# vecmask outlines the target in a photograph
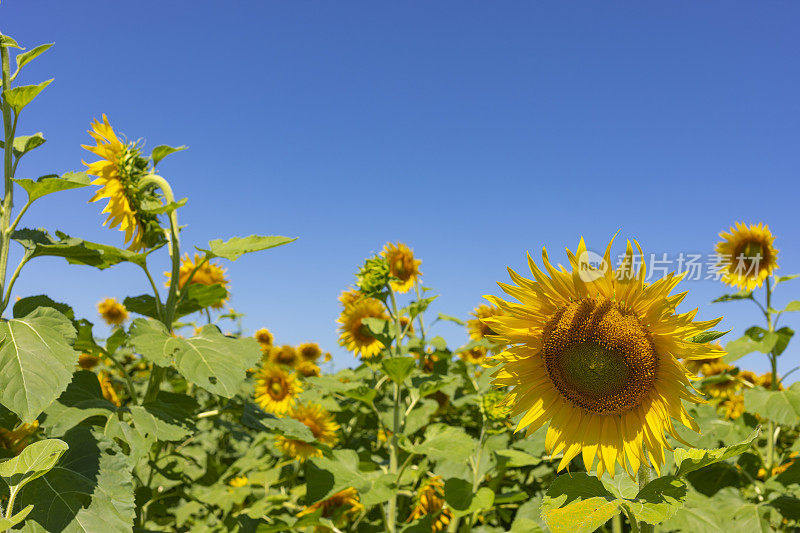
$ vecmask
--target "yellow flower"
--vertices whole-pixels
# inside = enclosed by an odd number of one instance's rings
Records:
[[[255,375],[255,402],[265,411],[277,415],[282,415],[289,412],[295,404],[297,397],[302,391],[302,387],[294,375],[286,372],[280,367],[270,363],[265,363]]]
[[[341,523],[360,514],[364,509],[359,499],[358,493],[355,488],[350,487],[334,494],[330,497],[306,507],[297,514],[298,518],[315,512],[321,509],[321,516],[325,518],[338,518],[337,523]]]
[[[121,325],[128,317],[128,312],[124,305],[120,303],[114,298],[107,298],[97,304],[97,309],[100,315],[105,322],[110,325]]]
[[[502,315],[503,311],[499,307],[483,304],[475,308],[471,315],[476,318],[467,321],[468,332],[471,340],[478,341],[485,339],[489,340],[495,333],[492,329],[484,320],[485,319]],[[504,347],[500,346],[491,350],[493,354],[499,353]]]
[[[31,424],[22,424],[13,430],[10,430],[0,427],[0,448],[11,451],[15,455],[19,455],[31,442],[32,437],[38,429],[38,421],[34,420]]]
[[[407,521],[411,522],[427,515],[434,515],[435,518],[432,524],[432,531],[435,532],[445,531],[453,516],[452,510],[446,506],[444,495],[444,484],[441,476],[434,476],[425,482],[418,492],[417,498],[412,512]]]
[[[322,351],[317,343],[303,343],[297,347],[297,351],[301,359],[305,361],[316,361],[322,355]]]
[[[567,251],[572,271],[553,268],[544,249],[542,254],[546,275],[529,256],[529,263],[535,282],[508,269],[514,284],[500,284],[502,289],[522,303],[508,302],[490,295],[486,298],[503,310],[503,315],[483,319],[495,333],[489,340],[510,346],[485,365],[500,365],[494,372],[494,385],[512,387],[506,398],[512,417],[522,414],[517,430],[527,427],[528,435],[549,421],[545,444],[548,454],[564,453],[557,469],[562,470],[579,454],[588,472],[597,459],[597,475],[606,471],[613,477],[617,462],[634,478],[640,465],[649,459],[658,472],[665,461],[663,450],[669,447],[664,432],[679,440],[672,418],[697,432],[699,428],[680,401],[701,402],[688,382],[691,375],[676,358],[696,359],[718,357],[725,353],[714,346],[686,341],[713,326],[720,320],[693,322],[696,311],[678,315],[675,309],[687,293],[669,296],[682,277],[673,274],[646,284],[644,264],[634,270],[634,254],[630,241],[623,263],[616,272],[611,267],[610,242],[599,269],[586,260],[588,252],[582,238],[575,254]]]
[[[262,328],[255,332],[254,336],[257,341],[261,346],[262,350],[268,350],[272,346],[274,341],[274,337],[272,333],[266,328]]]
[[[208,286],[219,284],[228,291],[230,282],[226,277],[226,269],[210,261],[203,262],[202,258],[199,254],[195,254],[193,260],[187,253],[181,261],[179,272],[179,288],[183,289],[190,277],[193,271],[195,272],[191,279],[191,284],[200,284]],[[228,297],[211,306],[213,309],[222,309],[229,298]],[[165,284],[168,288],[171,277],[171,272],[163,272],[168,279]]]
[[[298,405],[290,414],[290,416],[306,425],[310,430],[317,442],[330,446],[334,445],[338,439],[336,433],[340,427],[322,406],[315,404]],[[310,457],[321,457],[323,452],[311,443],[287,438],[283,436],[276,436],[276,446],[293,459],[303,461]]]
[[[409,316],[401,316],[399,320],[401,333],[404,332],[407,334],[414,334],[413,322]]]
[[[744,402],[744,396],[740,394],[734,394],[725,399],[720,405],[724,410],[725,417],[728,419],[738,419],[744,412],[745,407]]]
[[[297,372],[301,375],[305,377],[320,376],[320,368],[314,362],[310,361],[300,361],[296,367]]]
[[[481,346],[476,346],[472,348],[467,350],[463,350],[458,353],[459,357],[464,361],[472,364],[479,365],[483,362],[487,352],[486,348]]]
[[[339,300],[343,307],[347,307],[352,304],[361,299],[364,296],[357,290],[353,289],[349,289],[342,292],[339,297]]]
[[[758,377],[756,381],[756,384],[767,389],[772,389],[772,373],[768,372]],[[784,390],[783,384],[779,383],[778,384],[777,390]]]
[[[98,356],[85,353],[81,353],[78,360],[78,364],[82,369],[89,370],[93,369],[99,362],[99,358]]]
[[[387,260],[390,270],[390,274],[399,280],[391,283],[391,288],[398,293],[406,293],[414,286],[421,274],[419,268],[421,261],[414,258],[413,251],[404,244],[399,242],[396,244],[387,242],[381,254]]]
[[[729,376],[735,367],[718,360],[703,364],[700,372],[706,377],[727,375],[729,379],[722,379],[719,381],[711,383],[707,383],[703,385],[703,390],[715,398],[721,399],[728,398],[741,388],[741,381]]]
[[[110,402],[117,406],[121,406],[121,402],[111,379],[109,372],[105,371],[100,371],[98,374],[98,378],[104,398]]]
[[[138,251],[155,245],[163,236],[158,225],[157,217],[142,211],[142,205],[159,201],[153,186],[141,186],[140,179],[150,173],[148,161],[140,156],[138,148],[132,143],[127,145],[120,141],[104,113],[102,123],[96,120],[92,124],[92,129],[88,132],[96,142],[96,146],[82,145],[82,147],[100,157],[99,161],[84,164],[88,167],[87,174],[97,177],[91,184],[101,186],[90,202],[108,198],[109,202],[102,212],[110,214],[104,224],[112,228],[119,226],[120,231],[125,231],[125,243],[130,242],[129,250]]]
[[[365,359],[371,358],[377,355],[384,346],[379,340],[372,336],[368,328],[362,323],[363,319],[373,317],[388,320],[388,316],[384,311],[383,305],[378,299],[366,298],[351,304],[343,310],[338,320],[340,333],[339,344]]]
[[[719,234],[723,240],[716,245],[716,251],[719,256],[719,262],[717,266],[722,274],[722,282],[742,290],[750,291],[762,286],[765,279],[771,275],[774,270],[778,268],[777,261],[778,252],[773,245],[775,237],[771,233],[768,226],[761,223],[757,225],[752,224],[748,226],[738,221],[734,227],[730,227],[730,233],[723,232]]]
[[[269,361],[278,365],[283,365],[291,367],[295,366],[298,360],[298,354],[294,347],[287,345],[281,346],[272,346],[269,351]]]
[[[228,485],[232,487],[238,487],[236,488],[247,486],[249,482],[248,478],[245,476],[237,476],[232,478],[228,481]]]

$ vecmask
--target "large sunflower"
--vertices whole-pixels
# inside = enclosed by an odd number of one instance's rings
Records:
[[[672,418],[697,431],[698,427],[682,405],[681,400],[700,401],[688,379],[691,375],[676,358],[696,359],[722,356],[724,351],[708,344],[693,343],[687,340],[716,324],[720,319],[694,322],[695,311],[677,315],[676,308],[686,294],[669,295],[683,276],[670,275],[645,285],[645,268],[632,269],[634,254],[629,241],[625,260],[616,273],[611,267],[610,242],[599,270],[586,261],[587,249],[581,238],[576,254],[567,251],[572,271],[552,267],[543,249],[544,274],[529,256],[529,263],[535,282],[508,270],[515,285],[499,283],[502,289],[521,303],[512,303],[490,295],[486,298],[503,310],[504,315],[483,319],[496,333],[495,342],[511,346],[496,356],[488,365],[501,365],[494,373],[494,385],[512,387],[505,401],[512,407],[511,416],[522,414],[517,430],[527,427],[529,434],[549,421],[545,445],[549,454],[564,453],[557,470],[565,468],[580,453],[588,472],[597,458],[597,476],[607,470],[612,477],[617,462],[633,477],[648,457],[658,472],[664,462],[665,432],[680,440],[673,425]]]
[[[379,300],[372,298],[365,298],[349,304],[342,312],[338,320],[340,333],[339,344],[365,359],[371,358],[377,355],[384,346],[382,342],[371,335],[367,327],[361,322],[366,318],[380,318],[386,320],[390,317],[385,313],[383,305]]]
[[[95,120],[89,133],[96,142],[96,146],[82,145],[83,148],[102,158],[92,163],[82,162],[88,167],[87,174],[97,177],[91,184],[101,186],[89,202],[108,198],[109,202],[102,212],[110,214],[104,224],[112,228],[119,226],[120,231],[125,231],[125,243],[130,242],[128,249],[135,251],[154,246],[163,238],[156,216],[149,214],[142,209],[145,204],[158,205],[158,196],[153,185],[141,186],[140,179],[150,173],[149,162],[140,155],[138,147],[134,143],[126,144],[120,141],[104,113],[102,122]]]
[[[295,404],[296,398],[302,391],[302,387],[294,374],[289,374],[276,365],[265,363],[255,375],[255,402],[265,411],[277,415],[282,415],[290,411]]]
[[[405,293],[410,290],[421,275],[419,268],[421,261],[414,258],[413,252],[407,245],[398,242],[397,244],[387,242],[381,254],[386,260],[389,265],[390,274],[399,280],[391,282],[391,288],[398,293]]]
[[[447,506],[444,497],[444,484],[441,476],[434,476],[425,482],[418,492],[417,498],[412,512],[407,521],[407,523],[427,515],[433,515],[433,521],[431,525],[431,531],[436,532],[445,531],[453,516],[452,510]]]
[[[226,275],[226,271],[224,267],[210,261],[203,261],[199,254],[195,254],[193,260],[188,253],[181,259],[178,277],[179,281],[179,288],[183,290],[194,270],[194,274],[191,278],[191,284],[200,284],[208,286],[219,284],[228,291],[230,282]],[[222,309],[229,298],[229,293],[227,297],[210,306],[215,309]],[[163,272],[168,279],[165,284],[168,288],[171,277],[171,272]]]
[[[296,406],[290,413],[291,417],[301,422],[309,428],[316,441],[327,446],[333,446],[338,440],[336,433],[340,427],[322,406],[308,403]],[[322,456],[322,451],[311,443],[280,436],[276,436],[276,446],[290,457],[302,462],[309,458]]]
[[[768,226],[761,223],[757,225],[752,224],[748,226],[738,221],[734,227],[730,227],[730,233],[723,232],[719,234],[723,240],[716,245],[716,252],[721,257],[717,266],[722,273],[722,281],[727,284],[743,290],[751,291],[762,285],[765,279],[771,275],[774,270],[778,268],[777,261],[778,252],[773,245],[775,237],[771,233]]]

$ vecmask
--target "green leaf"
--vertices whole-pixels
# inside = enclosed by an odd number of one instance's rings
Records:
[[[413,301],[407,306],[402,310],[406,311],[412,320],[420,314],[424,313],[432,302],[439,296],[437,295]]]
[[[441,313],[439,313],[437,317],[438,320],[443,320],[452,322],[462,326],[466,326],[466,322],[458,318],[448,315]]]
[[[293,440],[300,440],[304,442],[313,442],[316,440],[307,425],[293,418],[277,418],[264,412],[252,403],[245,403],[241,421],[244,426],[261,431],[268,432],[273,432]]]
[[[188,199],[184,198],[174,202],[170,202],[166,204],[162,204],[159,206],[152,209],[142,210],[151,215],[157,215],[170,213],[183,206],[187,203]]]
[[[3,91],[3,96],[5,100],[14,110],[16,114],[19,114],[23,108],[29,104],[39,93],[53,81],[53,79],[51,79],[36,85],[18,86],[11,89]]]
[[[366,492],[371,488],[371,483],[358,468],[358,456],[355,450],[345,449],[337,449],[332,452],[332,458],[324,457],[310,458],[305,464],[305,477],[307,481],[306,506],[329,497],[337,492],[349,487],[353,487],[360,492]]]
[[[157,320],[136,318],[132,323],[130,329],[130,342],[136,352],[159,366],[168,366],[174,362],[176,354],[185,349],[183,340],[171,335],[163,324]],[[128,298],[125,302],[127,307]]]
[[[175,313],[176,319],[204,309],[225,300],[228,296],[228,292],[221,284],[207,285],[193,283],[183,289],[184,295],[180,301]],[[137,296],[124,298],[123,305],[131,312],[157,319],[158,315],[156,300],[152,295],[145,294]]]
[[[424,441],[419,445],[405,447],[406,451],[425,455],[434,460],[464,461],[473,454],[477,441],[465,433],[463,429],[441,424],[433,424],[426,429]]]
[[[719,462],[742,453],[748,449],[753,441],[757,438],[760,430],[756,428],[744,441],[732,446],[714,449],[693,449],[679,448],[674,450],[674,458],[677,469],[676,476],[682,476],[711,464]]]
[[[0,323],[0,402],[18,415],[23,422],[30,423],[64,391],[72,378],[72,371],[77,359],[76,354],[70,344],[75,340],[76,332],[69,319],[57,311],[47,307],[40,307],[25,317]]]
[[[28,194],[30,203],[46,195],[56,192],[72,189],[85,187],[89,185],[91,180],[85,172],[70,172],[61,176],[53,175],[49,175],[43,176],[35,180],[31,179],[15,179],[14,181],[22,187]]]
[[[18,43],[11,36],[5,35],[0,34],[0,47],[11,47],[19,49],[25,49],[18,45]]]
[[[727,354],[723,359],[725,362],[730,363],[752,352],[757,351],[764,353],[769,353],[775,346],[779,339],[777,332],[770,332],[759,339],[754,340],[751,335],[745,335],[733,341],[728,342],[725,348]]]
[[[153,161],[153,165],[157,166],[159,162],[168,156],[174,153],[185,150],[189,147],[185,146],[173,147],[166,145],[159,145],[154,148],[151,154],[151,157]]]
[[[741,483],[742,478],[737,467],[727,462],[723,461],[709,465],[700,469],[687,474],[687,479],[698,492],[707,496],[713,496],[722,489],[726,487],[739,487]]]
[[[414,357],[392,357],[381,360],[381,367],[389,378],[396,383],[400,384],[407,378],[408,378],[414,369],[416,364]]]
[[[734,294],[725,294],[718,298],[712,300],[712,303],[726,302],[731,301],[745,299],[752,299],[752,292],[748,291],[741,291]]]
[[[21,244],[26,250],[26,260],[41,256],[50,256],[63,257],[71,264],[92,266],[102,270],[123,262],[130,262],[140,265],[144,265],[147,254],[139,254],[114,247],[73,238],[61,232],[56,232],[57,241],[44,230],[21,229],[13,232],[11,238]]]
[[[355,388],[342,391],[343,395],[369,405],[373,403],[373,401],[377,394],[376,390],[365,385],[362,385]]]
[[[528,466],[534,466],[541,463],[541,459],[525,452],[513,449],[503,449],[501,450],[496,450],[495,453],[497,457],[498,465],[508,468],[518,468]]]
[[[793,497],[784,495],[776,498],[769,503],[769,505],[778,510],[783,517],[789,520],[800,520],[800,499]]]
[[[15,137],[12,145],[14,157],[20,158],[28,152],[44,144],[46,141],[41,132],[38,132],[33,135]],[[0,148],[5,148],[5,143],[0,139]]]
[[[0,518],[0,532],[6,531],[12,528],[16,525],[22,522],[27,516],[33,508],[33,505],[29,505],[16,514],[10,517]]]
[[[472,483],[460,478],[448,478],[444,484],[444,496],[447,503],[452,509],[455,516],[461,516],[482,510],[491,508],[494,502],[494,494],[492,490],[487,487],[483,487],[476,492],[473,490]]]
[[[134,515],[134,501],[132,477],[126,458],[109,438],[94,435],[88,428],[74,428],[63,437],[70,448],[59,464],[43,476],[27,485],[21,492],[21,505],[33,504],[34,508],[26,522],[26,528],[33,526],[32,522],[45,531],[92,533],[100,531],[131,531]]]
[[[27,64],[47,50],[52,47],[54,43],[47,43],[38,46],[26,52],[18,54],[16,57],[17,71],[18,71]]]
[[[722,331],[716,331],[710,330],[692,337],[689,341],[695,343],[707,343],[717,339],[723,336],[732,330]]]
[[[79,370],[72,376],[72,380],[59,398],[44,411],[46,416],[43,426],[48,435],[62,435],[71,428],[90,418],[101,416],[107,418],[117,412],[117,407],[103,397],[102,390],[96,374],[87,370]]]
[[[634,501],[625,503],[633,513],[636,518],[650,524],[657,524],[673,516],[682,507],[687,495],[687,485],[677,477],[669,476],[664,476],[649,482],[637,495]]]
[[[795,274],[791,275],[781,276],[776,276],[775,278],[776,284],[784,282],[800,277],[800,274]]]
[[[215,325],[205,325],[199,335],[186,340],[181,340],[182,349],[175,355],[175,366],[184,377],[210,392],[231,399],[238,391],[246,376],[246,370],[253,367],[261,358],[261,352],[258,344],[254,338],[232,338],[224,336]]]
[[[287,244],[296,240],[296,238],[289,238],[281,236],[266,236],[252,235],[244,238],[234,237],[224,242],[220,239],[210,241],[208,245],[209,250],[197,249],[208,254],[213,258],[218,257],[234,261],[244,254],[268,249]]]
[[[12,493],[16,493],[28,483],[44,475],[53,468],[68,448],[67,442],[57,439],[48,439],[35,442],[24,448],[18,456],[0,463],[0,476],[6,483]]]
[[[27,316],[39,307],[49,307],[58,311],[70,320],[74,320],[75,316],[72,308],[68,304],[57,302],[45,295],[38,295],[19,299],[13,306],[13,314],[14,318],[21,318]]]
[[[755,387],[744,392],[745,404],[748,412],[754,413],[781,424],[795,425],[800,417],[800,384],[795,384],[786,391],[768,390],[759,387]]]
[[[788,303],[784,309],[780,311],[781,312],[779,313],[800,311],[800,301],[796,300]]]

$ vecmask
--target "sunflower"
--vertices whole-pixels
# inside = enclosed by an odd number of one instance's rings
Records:
[[[228,481],[228,485],[232,487],[238,488],[243,487],[248,485],[249,481],[246,476],[237,476],[232,478]]]
[[[338,522],[345,523],[343,522],[358,515],[364,510],[364,506],[360,502],[358,494],[355,488],[349,487],[334,494],[328,498],[307,506],[297,514],[298,518],[315,512],[321,510],[321,516],[325,518],[336,518]]]
[[[368,329],[362,322],[365,318],[377,318],[388,320],[388,316],[384,311],[383,305],[379,300],[371,298],[365,298],[351,304],[343,310],[338,320],[340,333],[339,344],[365,359],[371,358],[377,355],[385,345],[371,335]]]
[[[275,364],[288,366],[290,367],[294,367],[298,360],[298,354],[294,347],[287,345],[280,346],[272,346],[269,350],[269,361]]]
[[[150,173],[148,160],[140,156],[139,148],[133,143],[125,144],[119,140],[104,113],[102,123],[96,120],[92,124],[92,129],[88,132],[96,142],[96,146],[82,145],[83,148],[102,158],[94,163],[82,162],[88,167],[87,174],[97,177],[91,184],[101,186],[89,202],[108,198],[109,202],[102,212],[110,214],[104,224],[112,228],[119,226],[120,231],[125,231],[125,243],[130,242],[128,249],[135,251],[154,246],[163,240],[163,234],[158,223],[157,216],[149,214],[142,208],[146,205],[161,205],[154,185],[141,185],[141,179]]]
[[[292,410],[290,416],[306,425],[310,430],[317,442],[330,446],[334,445],[338,439],[336,433],[340,427],[322,406],[315,404],[299,405]],[[276,445],[287,455],[302,462],[309,458],[322,456],[322,451],[310,443],[281,436],[276,436]]]
[[[357,290],[353,289],[349,289],[342,292],[338,298],[342,306],[346,308],[352,304],[360,300],[364,296]]]
[[[97,304],[97,308],[98,312],[104,321],[109,325],[121,325],[128,317],[128,312],[124,305],[120,303],[114,298],[107,298]]]
[[[304,343],[297,346],[297,352],[301,360],[314,362],[322,355],[322,351],[317,343],[310,343]]]
[[[267,350],[272,346],[274,341],[274,337],[272,333],[266,328],[262,328],[257,330],[254,336],[257,341],[261,347],[262,351]]]
[[[391,282],[391,288],[398,293],[406,293],[414,286],[421,274],[419,268],[421,261],[414,258],[413,251],[404,244],[398,242],[397,244],[391,243],[386,243],[381,254],[387,261],[389,265],[390,274],[398,280]]]
[[[497,307],[492,305],[480,304],[471,314],[474,318],[467,321],[467,326],[470,339],[474,341],[479,341],[485,339],[489,340],[489,336],[497,335],[488,324],[484,322],[484,319],[503,315],[503,311]],[[504,347],[500,346],[489,350],[494,354],[499,353]]]
[[[494,374],[494,385],[511,387],[505,400],[512,409],[511,416],[522,414],[517,430],[527,427],[528,435],[549,421],[545,445],[549,454],[564,453],[557,469],[561,470],[580,454],[588,472],[597,458],[597,475],[606,471],[613,477],[617,462],[633,477],[648,457],[658,472],[664,463],[665,431],[683,443],[673,426],[672,418],[696,431],[700,430],[680,401],[702,402],[690,385],[690,374],[676,358],[695,359],[717,357],[725,353],[712,345],[686,341],[716,324],[720,319],[698,322],[693,321],[696,311],[677,315],[676,308],[686,294],[669,295],[683,277],[672,274],[645,285],[645,266],[633,270],[633,249],[629,241],[624,262],[616,272],[611,267],[610,242],[599,270],[585,261],[587,250],[582,238],[575,254],[567,251],[572,271],[551,266],[545,249],[542,254],[546,275],[528,258],[534,282],[509,269],[514,285],[499,283],[501,289],[522,303],[513,303],[488,295],[487,299],[502,309],[505,314],[483,319],[497,333],[489,339],[510,347],[485,364],[498,367]]]
[[[78,364],[82,369],[89,370],[93,369],[99,362],[99,358],[98,356],[85,353],[81,353],[78,360]]]
[[[744,402],[744,396],[740,394],[733,394],[720,403],[720,407],[724,410],[725,418],[733,420],[739,418],[744,412],[745,407]]]
[[[435,515],[431,527],[433,532],[445,531],[453,516],[452,510],[446,506],[444,496],[444,484],[441,476],[434,476],[425,482],[418,492],[417,498],[412,512],[407,521],[411,522],[427,515]]]
[[[277,365],[265,363],[255,375],[255,402],[265,411],[279,416],[289,412],[295,404],[297,397],[302,391],[302,387],[294,374],[289,374]]]
[[[310,361],[300,361],[295,368],[297,372],[304,377],[311,377],[320,376],[320,368],[314,362]]]
[[[203,261],[203,259],[199,254],[195,254],[193,260],[188,253],[182,258],[178,276],[179,278],[179,288],[183,289],[193,272],[195,273],[191,278],[191,284],[200,284],[208,286],[216,285],[220,285],[228,292],[230,281],[226,277],[226,270],[219,265],[210,261]],[[229,298],[229,295],[220,301],[210,306],[215,309],[222,309]],[[169,287],[171,276],[171,272],[163,272],[168,279],[165,285]]]
[[[31,424],[22,424],[14,430],[10,430],[0,427],[0,448],[11,451],[15,455],[19,455],[31,442],[32,437],[37,431],[39,426],[38,421],[34,420]]]
[[[97,376],[99,381],[104,398],[116,406],[121,406],[121,402],[110,376],[109,372],[105,371],[100,371]]]
[[[773,383],[772,374],[769,372],[757,377],[756,384],[767,389],[772,389],[772,381]],[[777,388],[777,390],[784,390],[783,386],[779,381]]]
[[[487,352],[486,348],[482,346],[476,346],[472,348],[467,350],[463,350],[458,353],[460,358],[464,361],[472,364],[479,365],[483,362]]]
[[[757,225],[752,224],[748,226],[738,221],[734,227],[730,227],[730,233],[723,232],[718,234],[723,240],[716,245],[716,251],[719,257],[717,266],[722,274],[722,282],[742,290],[750,291],[762,286],[764,280],[770,276],[774,270],[778,268],[777,261],[778,252],[773,245],[775,237],[771,234],[768,226],[761,223]]]

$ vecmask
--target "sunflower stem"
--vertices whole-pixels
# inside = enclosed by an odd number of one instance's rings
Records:
[[[10,228],[13,203],[13,183],[12,179],[14,175],[13,152],[13,145],[17,121],[16,113],[12,116],[12,108],[3,98],[1,103],[4,129],[4,177],[5,191],[2,206],[2,217],[0,224],[0,294],[4,294],[10,243]],[[10,89],[10,73],[8,48],[3,45],[0,49],[0,62],[2,70],[2,88],[3,94]],[[6,307],[4,304],[0,316]]]
[[[400,401],[401,395],[400,384],[395,382],[393,392],[394,392],[393,419],[393,433],[391,437],[390,454],[390,473],[397,477],[398,469],[398,452],[399,448],[397,436],[401,423],[401,416]],[[401,347],[401,338],[400,319],[394,292],[389,286],[389,295],[391,300],[392,310],[392,314],[395,324],[395,357],[400,357],[402,352]],[[393,494],[388,503],[387,516],[387,528],[390,533],[394,533],[396,529],[397,493]]]
[[[623,533],[622,524],[622,518],[621,513],[616,513],[612,519],[612,533]]]
[[[647,455],[647,450],[645,445],[644,448],[643,459],[638,472],[638,482],[640,491],[651,481],[651,469]],[[654,533],[654,526],[643,521],[638,524],[638,530],[642,533]],[[635,522],[635,520],[631,520],[632,526]]]
[[[768,480],[772,475],[772,471],[775,465],[775,442],[776,434],[774,421],[770,420],[768,423],[767,444],[767,455],[766,474],[765,476]],[[771,297],[772,293],[770,281],[770,277],[767,277],[765,281],[766,303],[765,316],[768,328],[768,332],[774,332],[774,323],[772,317]],[[767,354],[771,365],[771,390],[778,390],[777,355],[773,349]]]

